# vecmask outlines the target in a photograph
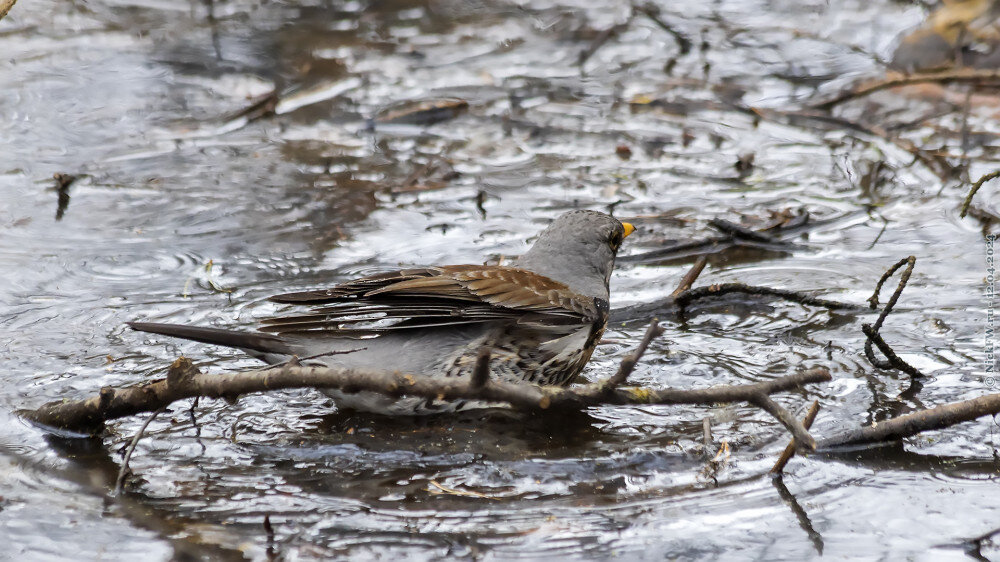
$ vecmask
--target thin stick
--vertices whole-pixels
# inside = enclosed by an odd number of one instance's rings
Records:
[[[146,420],[132,439],[124,457],[122,465],[119,470],[113,494],[113,496],[118,496],[122,491],[124,481],[128,472],[130,472],[129,463],[132,455],[138,443],[148,426],[159,414],[165,410],[166,406],[163,406],[152,413]]]
[[[710,455],[710,451],[712,446],[713,436],[712,438],[711,423],[711,419],[707,417],[703,419],[703,440],[704,446],[703,451],[706,458]]]
[[[1000,81],[1000,72],[994,71],[966,70],[951,70],[939,72],[909,75],[900,77],[887,79],[863,85],[841,93],[828,100],[813,104],[812,108],[828,110],[839,104],[852,99],[866,96],[879,91],[900,86],[928,83],[939,83],[943,84],[956,82],[977,83]]]
[[[275,532],[270,520],[270,514],[265,514],[263,522],[263,526],[266,535],[266,539],[268,560],[274,560],[276,551],[275,546]]]
[[[960,209],[960,217],[962,218],[966,217],[973,198],[974,196],[982,186],[986,182],[996,178],[1000,177],[1000,170],[996,170],[982,176],[973,184]]]
[[[754,230],[726,220],[718,218],[714,218],[709,221],[710,225],[720,231],[737,238],[743,238],[759,242],[774,244],[779,244],[781,241],[768,234]]]
[[[785,466],[795,454],[796,450],[796,442],[794,437],[785,448],[769,472],[773,474],[778,474],[782,473]],[[801,424],[808,430],[814,421],[819,410],[819,405],[818,401],[814,400]]]
[[[648,17],[654,23],[663,30],[672,35],[678,46],[680,55],[686,55],[691,51],[692,43],[689,39],[664,21],[660,16],[660,12],[659,7],[650,3],[640,5],[633,4],[633,10],[637,11]]]
[[[990,394],[978,398],[944,405],[916,412],[867,426],[846,431],[838,435],[820,440],[817,444],[817,449],[830,449],[840,447],[861,445],[895,441],[927,431],[949,427],[953,425],[986,416],[1000,414],[1000,394]]]
[[[894,368],[916,377],[924,377],[923,373],[900,358],[888,344],[884,340],[879,333],[875,331],[872,325],[868,324],[862,324],[862,331],[868,339],[866,343],[865,350],[866,356],[873,365],[882,369],[889,369]],[[878,361],[871,349],[871,344],[874,344],[887,358],[886,362]]]
[[[663,328],[659,326],[659,322],[658,318],[653,318],[650,323],[638,347],[630,354],[625,357],[622,361],[617,372],[607,379],[604,384],[608,392],[625,383],[637,363],[653,340],[664,332]]]
[[[882,275],[877,283],[872,296],[868,300],[870,308],[873,310],[879,306],[878,297],[882,289],[885,282],[902,266],[912,262],[915,266],[915,256],[910,256],[907,258],[902,259],[891,267]],[[904,272],[905,279],[908,281],[912,267],[911,265],[910,272]],[[894,294],[897,298],[899,296]]]
[[[864,349],[865,355],[874,366],[880,369],[896,369],[916,377],[925,376],[920,371],[900,358],[883,339],[879,332],[886,318],[895,306],[913,271],[916,259],[913,255],[894,264],[880,279],[872,296],[868,300],[871,308],[876,308],[878,304],[878,296],[884,284],[892,274],[905,264],[907,266],[902,273],[897,287],[874,324],[864,324],[861,329],[866,336],[866,341]],[[886,358],[886,362],[879,360],[874,354],[873,345],[877,346]]]
[[[694,282],[695,282],[702,272],[707,263],[708,259],[706,255],[700,255],[696,260],[690,269],[682,278],[676,289],[672,292],[670,296],[675,298],[692,287]]]
[[[750,402],[769,413],[779,421],[793,434],[796,445],[809,450],[814,450],[816,446],[815,440],[809,433],[802,423],[793,416],[784,408],[775,402],[767,394],[760,394],[751,398]]]
[[[581,52],[578,57],[577,65],[583,67],[590,57],[594,55],[606,42],[615,37],[630,26],[633,16],[631,14],[626,21],[601,31],[588,46],[588,47]]]
[[[683,308],[693,300],[730,293],[742,293],[754,295],[764,295],[777,297],[797,303],[834,309],[857,309],[864,308],[857,305],[824,299],[789,290],[760,286],[752,286],[741,283],[724,283],[690,289],[677,296],[676,303],[678,307]]]
[[[470,381],[470,388],[481,388],[489,380],[490,370],[491,349],[487,346],[483,346],[479,350],[474,368]]]

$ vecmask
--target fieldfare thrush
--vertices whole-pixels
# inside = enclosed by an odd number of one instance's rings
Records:
[[[609,309],[609,281],[618,248],[635,227],[597,211],[579,210],[562,214],[538,236],[532,247],[511,266],[450,265],[408,269],[373,275],[324,289],[271,296],[273,302],[311,307],[305,312],[266,320],[258,333],[158,323],[130,322],[132,329],[241,349],[269,363],[281,363],[296,355],[303,364],[353,368],[370,368],[434,376],[471,376],[480,348],[490,348],[490,375],[506,382],[528,382],[550,385],[569,385],[581,372],[606,328]],[[337,390],[325,390],[341,408],[397,414],[418,414],[461,409],[467,405],[416,398],[396,398],[365,392],[347,394]]]

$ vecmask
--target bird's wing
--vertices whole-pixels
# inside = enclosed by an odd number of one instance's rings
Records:
[[[406,269],[378,274],[361,278],[329,288],[299,292],[281,294],[270,297],[270,301],[278,303],[308,305],[318,305],[339,302],[347,299],[360,297],[366,293],[402,281],[423,278],[440,274],[439,268],[421,268],[419,269]]]
[[[280,317],[265,321],[262,331],[277,333],[322,331],[354,336],[373,335],[393,330],[480,323],[499,320],[557,326],[588,324],[598,320],[606,311],[606,304],[575,294],[563,284],[529,271],[509,267],[462,265],[403,270],[362,278],[326,289],[278,295],[270,299],[275,302],[313,306],[309,313]]]

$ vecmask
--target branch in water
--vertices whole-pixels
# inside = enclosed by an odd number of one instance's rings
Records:
[[[989,415],[1000,414],[1000,394],[991,394],[977,398],[927,409],[852,430],[821,440],[817,443],[817,448],[824,449],[871,444],[893,441],[916,435],[925,431],[940,429]]]
[[[477,400],[506,403],[517,409],[534,411],[573,410],[602,405],[657,404],[710,404],[730,402],[763,403],[767,395],[799,388],[806,384],[829,381],[831,377],[827,369],[817,368],[757,384],[724,386],[695,390],[627,388],[608,389],[605,381],[569,388],[509,383],[495,380],[477,381],[467,378],[442,378],[365,369],[350,369],[289,364],[258,370],[218,374],[202,374],[187,358],[179,358],[171,367],[166,378],[133,387],[118,389],[106,387],[96,396],[83,400],[54,402],[21,413],[25,418],[40,424],[67,430],[94,432],[100,431],[105,421],[160,409],[176,401],[199,396],[232,400],[244,394],[295,388],[334,388],[346,392],[372,391],[394,397],[413,396],[443,400]]]

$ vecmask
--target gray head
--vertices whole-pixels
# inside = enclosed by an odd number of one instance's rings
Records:
[[[608,284],[618,250],[624,238],[635,230],[631,224],[621,222],[608,214],[587,210],[579,210],[565,213],[552,222],[539,236],[530,249],[515,262],[515,266],[535,272],[565,284],[578,293],[607,300],[609,296]]]

